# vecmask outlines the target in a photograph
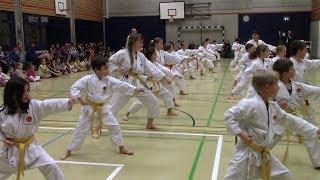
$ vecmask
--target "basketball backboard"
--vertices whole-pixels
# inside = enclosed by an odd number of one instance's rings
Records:
[[[184,9],[185,4],[184,1],[180,1],[182,2],[160,2],[160,19],[172,19],[170,18],[177,19],[183,19],[185,15],[185,7]]]
[[[62,15],[66,16],[67,14],[67,3],[66,1],[68,0],[55,0],[55,11],[57,15]]]

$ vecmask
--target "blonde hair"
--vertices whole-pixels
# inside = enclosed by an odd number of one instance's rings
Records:
[[[278,54],[283,51],[286,47],[287,46],[281,45],[280,45],[276,47],[276,54]]]
[[[253,75],[252,84],[252,85],[256,92],[260,92],[262,88],[266,86],[266,85],[270,85],[275,84],[278,82],[278,76],[274,71],[266,70],[259,70]]]

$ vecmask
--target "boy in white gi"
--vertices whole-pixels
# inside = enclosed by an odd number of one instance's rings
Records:
[[[260,178],[264,180],[292,180],[292,174],[270,151],[274,143],[274,136],[282,132],[274,125],[279,124],[296,132],[309,137],[320,137],[320,130],[315,126],[300,118],[287,113],[281,109],[277,102],[270,101],[270,98],[274,97],[277,93],[279,88],[277,82],[278,82],[278,78],[268,70],[260,70],[255,73],[252,80],[252,85],[256,92],[255,96],[251,98],[243,99],[235,106],[228,110],[225,114],[225,122],[228,130],[231,134],[239,136],[241,139],[237,144],[234,154],[231,160],[226,174],[224,178],[226,180],[250,180]]]
[[[90,75],[85,76],[80,79],[72,85],[71,90],[71,96],[79,100],[83,106],[82,111],[77,126],[73,132],[71,141],[68,147],[65,155],[61,159],[63,160],[70,156],[72,151],[75,151],[80,149],[90,129],[92,133],[100,133],[103,125],[110,131],[110,137],[113,144],[119,147],[119,153],[131,155],[134,153],[125,147],[122,136],[120,127],[117,121],[110,110],[107,101],[115,91],[124,95],[133,95],[143,91],[143,89],[139,88],[109,76],[108,75],[108,66],[107,61],[103,56],[98,56],[91,60],[91,66],[95,73]],[[97,121],[98,127],[94,129],[94,117],[97,112]],[[84,99],[80,96],[82,91],[86,92],[86,99]]]
[[[55,162],[36,140],[34,134],[38,131],[41,120],[45,117],[51,114],[71,110],[73,103],[73,99],[53,99],[40,101],[38,100],[31,99],[29,94],[30,88],[28,83],[25,79],[14,77],[8,81],[5,87],[3,96],[4,102],[0,112],[0,138],[4,144],[1,148],[0,153],[0,180],[6,179],[16,172],[17,174],[17,180],[24,174],[24,170],[30,170],[28,169],[38,168],[43,175],[48,180],[64,180],[63,174]]]
[[[320,61],[319,59],[315,60],[304,59],[307,52],[307,46],[305,42],[300,40],[296,40],[291,43],[290,48],[291,57],[290,60],[292,61],[295,72],[294,81],[303,83],[307,83],[307,79],[308,75],[309,72],[314,71],[320,70]],[[305,99],[306,105],[306,109],[307,108],[310,114],[309,119],[311,120],[312,118],[312,122],[316,122],[316,111],[311,102],[307,99]]]
[[[298,114],[302,116],[306,120],[312,124],[316,126],[317,122],[310,118],[310,113],[307,109],[305,99],[311,98],[318,100],[320,99],[320,88],[318,87],[308,85],[303,83],[292,81],[295,75],[295,71],[293,67],[293,63],[288,59],[280,59],[275,62],[273,68],[277,72],[279,73],[280,77],[280,81],[278,82],[279,90],[275,98],[275,99],[283,109],[290,113],[294,114]],[[316,139],[308,137],[304,137],[303,142],[308,152],[311,161],[315,169],[320,170],[320,143],[319,139]]]

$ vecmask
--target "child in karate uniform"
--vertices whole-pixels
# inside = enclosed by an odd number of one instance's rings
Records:
[[[12,77],[7,83],[5,87],[3,96],[4,102],[0,112],[0,137],[4,144],[1,148],[0,153],[0,179],[6,179],[16,172],[17,174],[17,180],[19,180],[24,173],[24,170],[30,170],[28,169],[38,168],[43,175],[48,180],[64,180],[63,174],[56,163],[42,147],[35,138],[35,133],[39,130],[39,125],[42,119],[51,114],[71,110],[74,100],[65,98],[57,99],[52,99],[40,101],[31,98],[29,94],[30,88],[29,83],[24,79],[17,77]]]
[[[63,160],[70,156],[72,151],[75,151],[80,149],[89,131],[94,134],[93,138],[98,138],[100,135],[102,126],[105,126],[109,130],[111,134],[110,136],[111,140],[115,146],[119,147],[119,153],[125,154],[132,155],[133,151],[127,149],[124,145],[120,127],[117,121],[110,110],[107,101],[115,91],[124,95],[134,95],[140,92],[143,92],[143,89],[139,88],[109,76],[108,75],[108,66],[107,61],[103,56],[99,56],[92,59],[91,64],[92,68],[95,73],[90,75],[85,76],[73,84],[71,88],[71,96],[79,100],[83,106],[81,114],[76,128],[74,129],[71,140],[66,153],[61,159]],[[82,91],[86,92],[86,98],[82,98],[81,93]],[[97,112],[97,121],[98,122],[94,123],[94,117]]]
[[[312,124],[316,126],[317,122],[310,118],[310,113],[307,109],[305,99],[311,98],[318,100],[320,99],[320,88],[318,87],[308,85],[300,82],[292,81],[295,75],[295,71],[293,67],[293,63],[288,59],[280,59],[275,62],[273,69],[280,74],[280,79],[278,83],[279,87],[279,90],[275,98],[275,99],[282,108],[283,109],[293,114],[299,114],[305,119]],[[304,137],[303,142],[308,152],[311,161],[315,169],[320,170],[320,143],[319,139],[316,139],[308,137]]]
[[[256,93],[253,97],[243,99],[236,105],[230,109],[225,114],[225,123],[229,132],[234,135],[239,136],[241,140],[236,144],[236,148],[233,156],[231,160],[226,174],[224,178],[226,180],[250,180],[260,178],[264,180],[292,180],[292,174],[270,151],[274,144],[274,137],[282,132],[281,128],[277,128],[281,125],[307,137],[315,138],[320,136],[320,130],[315,126],[296,116],[290,114],[281,109],[277,102],[270,101],[270,98],[275,97],[279,89],[278,84],[278,79],[276,75],[267,70],[259,70],[254,75],[252,81],[252,85],[256,92]]]

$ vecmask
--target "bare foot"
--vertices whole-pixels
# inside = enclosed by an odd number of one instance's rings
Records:
[[[174,106],[178,107],[182,106],[180,104],[176,103],[174,103]]]
[[[101,128],[94,128],[93,133],[91,136],[92,138],[99,139],[99,138],[101,135]]]
[[[135,153],[129,149],[128,148],[124,146],[120,146],[119,149],[119,151],[121,154],[132,155]]]
[[[189,95],[183,91],[180,91],[180,95]]]
[[[235,97],[231,95],[231,97],[230,95],[227,99],[231,100],[235,100]]]
[[[167,116],[178,116],[178,114],[173,112],[172,110],[169,111],[168,109]]]
[[[153,125],[155,124],[147,124],[146,127],[146,129],[158,130],[159,128],[160,127]]]
[[[124,121],[128,121],[129,120],[129,116],[125,115],[124,114],[123,119]]]
[[[64,160],[68,158],[70,155],[71,157],[71,151],[69,150],[67,150],[64,156],[63,156],[58,159],[63,160]]]

